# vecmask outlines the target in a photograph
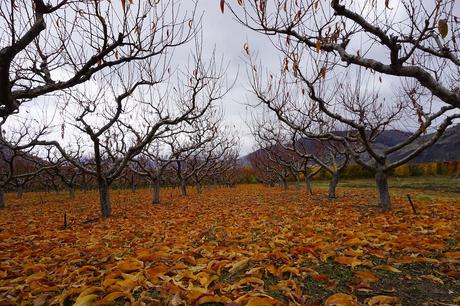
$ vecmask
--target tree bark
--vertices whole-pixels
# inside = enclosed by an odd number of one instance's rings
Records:
[[[69,188],[69,199],[75,199],[75,186],[73,185],[72,184]]]
[[[305,174],[305,184],[307,193],[310,193],[308,194],[313,195],[313,193],[311,181],[311,177],[306,173]]]
[[[287,179],[283,177],[282,179],[283,187],[286,191],[288,188],[288,183]]]
[[[382,169],[377,169],[375,177],[376,181],[376,184],[379,195],[379,207],[383,209],[384,210],[390,210],[391,206],[391,202],[389,193],[387,172]]]
[[[300,179],[298,174],[296,174],[295,177],[296,182],[295,183],[296,189],[299,190],[301,188],[300,183]]]
[[[329,185],[328,195],[329,199],[333,199],[337,198],[336,193],[336,188],[338,184],[339,178],[339,173],[336,171],[332,173],[332,176]]]
[[[182,179],[180,183],[181,195],[183,196],[187,196],[187,194],[186,181]]]
[[[198,181],[196,184],[197,193],[200,194],[202,193],[202,187],[200,183]]]
[[[20,186],[18,186],[16,192],[17,198],[20,199],[22,198],[23,194],[23,188]]]
[[[102,215],[105,219],[111,215],[111,205],[109,195],[109,186],[107,181],[105,178],[101,178],[98,183],[100,199],[100,206]]]
[[[131,180],[131,191],[134,192],[136,191],[136,187],[135,182],[134,175],[132,175]]]
[[[158,178],[157,177],[153,183],[152,198],[152,204],[159,204],[160,202],[160,179]]]
[[[4,191],[1,187],[0,189],[0,209],[5,208],[4,193]]]

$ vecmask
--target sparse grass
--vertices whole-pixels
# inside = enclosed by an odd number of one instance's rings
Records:
[[[408,178],[392,177],[389,178],[389,185],[390,189],[414,189],[418,190],[431,191],[455,193],[460,193],[460,178],[453,178],[437,176],[431,176],[429,177],[406,177]],[[339,187],[356,188],[375,188],[375,181],[372,179],[344,179],[339,182]],[[328,183],[327,181],[313,181],[319,186],[326,187]]]

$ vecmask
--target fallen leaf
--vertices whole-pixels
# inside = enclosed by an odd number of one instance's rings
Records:
[[[324,304],[324,306],[360,306],[357,302],[357,300],[354,296],[342,293],[337,293],[327,298]]]
[[[371,306],[376,305],[393,305],[398,304],[400,303],[400,299],[397,297],[383,295],[379,295],[373,297],[368,300],[367,299],[367,304]]]

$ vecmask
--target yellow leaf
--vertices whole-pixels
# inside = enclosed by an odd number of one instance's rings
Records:
[[[433,275],[422,275],[421,277],[432,281],[439,284],[444,285],[444,281],[441,279]]]
[[[326,262],[329,257],[331,257],[335,256],[335,253],[333,252],[324,252],[326,253],[321,253],[320,256],[320,258],[322,262]]]
[[[262,286],[264,285],[264,281],[259,278],[255,277],[245,277],[238,282],[239,286],[242,286],[248,284],[257,284]]]
[[[112,292],[104,297],[98,304],[104,305],[112,303],[115,300],[121,298],[131,299],[131,297],[129,293],[123,292]]]
[[[215,295],[211,296],[204,296],[199,299],[196,303],[198,305],[209,303],[220,303],[227,304],[232,302],[232,300],[224,296],[220,296]]]
[[[356,306],[360,305],[356,302],[356,298],[354,296],[342,293],[338,293],[328,297],[328,298],[325,302],[324,306]]]
[[[442,38],[445,38],[447,36],[448,32],[448,27],[447,20],[445,19],[440,19],[438,23],[438,30]]]
[[[282,266],[278,271],[281,276],[284,273],[289,273],[298,276],[300,276],[300,271],[296,267]]]
[[[326,71],[326,67],[322,67],[320,71],[320,74],[323,79],[325,79],[327,70]]]
[[[319,53],[321,48],[321,41],[318,39],[316,42],[315,49],[316,47],[316,52]]]
[[[128,273],[141,270],[143,267],[143,262],[133,258],[129,258],[119,262],[117,266],[118,269],[123,272]]]
[[[373,269],[384,270],[397,273],[401,273],[401,270],[398,269],[392,266],[388,265],[381,265],[373,267]]]
[[[383,295],[378,295],[380,296],[375,296],[371,298],[367,301],[367,304],[371,306],[376,305],[391,305],[398,304],[400,301],[398,297],[387,296]]]
[[[245,258],[233,264],[231,268],[229,269],[229,273],[233,274],[245,268],[249,261],[249,258]]]
[[[72,306],[88,306],[96,304],[94,302],[97,298],[98,296],[95,294],[91,294],[81,297],[77,298],[77,299],[74,305]]]
[[[252,297],[248,299],[246,306],[264,306],[273,305],[277,304],[277,300],[273,298],[265,297]]]

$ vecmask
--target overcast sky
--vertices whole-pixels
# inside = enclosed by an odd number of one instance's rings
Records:
[[[248,42],[252,50],[258,53],[259,57],[263,61],[266,66],[278,67],[279,59],[279,55],[271,44],[268,38],[261,34],[252,31],[246,28],[233,19],[231,14],[228,10],[223,14],[220,12],[219,1],[213,0],[199,0],[197,14],[203,13],[203,33],[205,53],[210,53],[215,48],[218,55],[223,55],[225,60],[229,62],[228,78],[231,80],[238,76],[238,78],[232,90],[222,101],[225,113],[225,119],[228,124],[235,125],[236,129],[240,132],[241,140],[241,156],[249,153],[253,148],[253,141],[246,126],[245,120],[248,119],[249,111],[255,111],[257,110],[247,108],[244,104],[250,101],[252,97],[249,91],[249,86],[244,58],[244,44]],[[184,5],[187,7],[192,7],[192,3]]]
[[[197,16],[203,15],[202,22],[204,57],[209,57],[215,48],[218,58],[222,56],[225,62],[229,62],[228,77],[229,83],[237,77],[233,88],[223,99],[222,104],[225,114],[225,123],[232,126],[239,132],[241,141],[241,155],[245,155],[253,150],[254,143],[245,122],[249,118],[251,112],[255,113],[263,111],[260,109],[248,108],[246,104],[255,104],[255,100],[249,90],[249,85],[243,47],[247,41],[252,53],[256,53],[259,61],[263,64],[263,68],[274,71],[279,71],[280,54],[273,46],[267,36],[254,32],[243,26],[233,19],[232,15],[228,10],[222,15],[218,0],[199,0],[197,6]],[[194,46],[191,42],[189,45],[183,46],[174,51],[175,65],[180,65],[186,62],[188,55],[194,50]],[[383,76],[384,80],[379,89],[381,96],[389,97],[395,93],[395,81]],[[193,1],[181,1],[181,12],[193,10]],[[47,98],[40,101],[41,105]],[[407,128],[407,124],[401,129]]]

